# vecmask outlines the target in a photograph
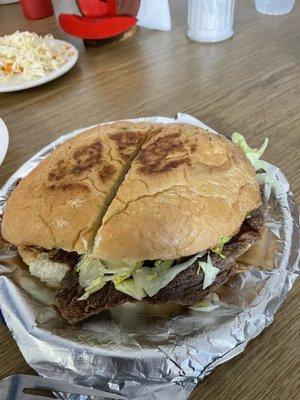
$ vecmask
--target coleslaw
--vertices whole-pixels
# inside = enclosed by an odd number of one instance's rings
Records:
[[[13,34],[0,37],[0,81],[5,83],[16,77],[19,77],[25,80],[37,79],[46,76],[67,62],[74,53],[72,46],[67,43],[58,41],[50,34],[44,36],[40,36],[36,33],[28,32],[20,32],[18,31]]]

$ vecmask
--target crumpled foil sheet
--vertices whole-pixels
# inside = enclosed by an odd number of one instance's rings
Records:
[[[166,400],[172,399],[183,400],[187,398],[197,383],[213,370],[216,366],[230,359],[243,351],[249,341],[261,333],[272,321],[299,273],[300,245],[299,218],[286,177],[275,167],[278,188],[271,192],[265,233],[262,242],[245,253],[240,261],[239,273],[224,286],[219,289],[220,307],[210,312],[199,312],[179,306],[159,306],[128,304],[102,313],[77,327],[68,326],[57,314],[53,306],[53,291],[47,288],[37,279],[31,276],[13,248],[0,238],[0,305],[6,322],[28,364],[42,376],[73,382],[124,395],[130,399],[147,400],[153,399]],[[43,149],[22,166],[9,180],[0,192],[0,219],[7,197],[19,179],[27,174],[59,144],[83,130],[79,130],[61,137]],[[155,122],[186,122],[206,127],[203,123],[186,114],[178,114],[176,119],[157,117],[145,119]],[[84,400],[84,396],[58,395],[61,399]]]

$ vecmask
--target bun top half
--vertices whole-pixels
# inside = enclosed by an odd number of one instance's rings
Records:
[[[261,204],[260,190],[254,169],[239,147],[221,135],[215,135],[195,126],[180,124],[162,125],[121,121],[113,124],[100,125],[67,141],[56,149],[19,183],[8,200],[3,216],[2,235],[5,240],[19,246],[34,246],[49,249],[58,248],[83,254],[92,250],[93,256],[105,259],[119,260],[172,259],[190,255],[215,246],[223,236],[231,236],[238,232],[247,214]]]

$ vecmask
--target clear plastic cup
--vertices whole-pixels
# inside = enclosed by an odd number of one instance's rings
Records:
[[[225,40],[233,36],[235,0],[189,0],[188,7],[188,19],[187,36],[193,40],[203,42],[217,42]]]
[[[292,11],[295,1],[296,0],[255,0],[256,10],[261,13],[271,15],[281,15],[286,14]]]

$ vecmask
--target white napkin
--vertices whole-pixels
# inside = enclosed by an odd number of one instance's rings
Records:
[[[138,20],[138,25],[151,29],[154,29],[166,31],[171,31],[171,20],[170,9],[168,0],[141,0],[140,8],[137,16]]]

